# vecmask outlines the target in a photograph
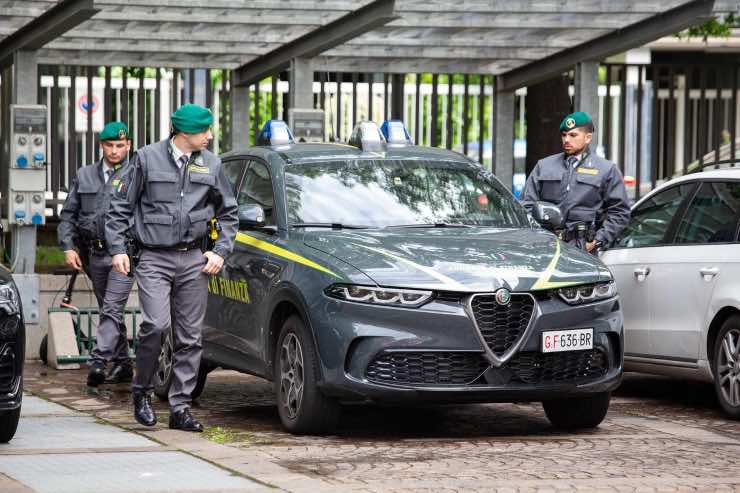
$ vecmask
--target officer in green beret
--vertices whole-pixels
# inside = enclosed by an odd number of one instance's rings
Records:
[[[59,244],[64,252],[66,265],[78,270],[84,270],[92,282],[100,313],[95,346],[90,354],[90,367],[87,381],[88,385],[95,387],[106,381],[110,383],[130,382],[133,374],[124,320],[124,311],[133,282],[130,278],[112,269],[105,241],[105,216],[113,186],[117,180],[122,168],[126,163],[131,144],[128,128],[123,122],[107,123],[99,135],[103,157],[98,162],[79,169],[73,181],[61,212],[58,233]],[[110,361],[114,364],[106,376],[106,367]]]
[[[171,115],[172,130],[170,137],[137,150],[114,194],[107,216],[106,236],[114,270],[125,275],[133,268],[126,249],[125,236],[129,223],[133,218],[133,234],[141,250],[138,264],[135,270],[142,316],[136,355],[136,374],[132,385],[135,417],[140,424],[151,427],[156,423],[156,416],[151,405],[151,394],[163,340],[167,334],[171,334],[171,376],[168,398],[170,407],[169,428],[200,432],[204,428],[190,413],[191,395],[195,387],[202,355],[202,327],[206,307],[208,278],[220,272],[225,258],[232,250],[237,228],[237,204],[223,170],[220,159],[206,149],[213,136],[210,129],[214,118],[208,109],[192,104],[185,104]],[[202,251],[210,220],[214,217],[220,222],[221,231],[211,250]]]
[[[578,225],[587,225],[589,232],[585,247],[589,252],[608,247],[617,237],[629,222],[630,210],[622,175],[615,164],[593,153],[589,147],[593,139],[594,127],[593,121],[587,113],[578,111],[568,115],[561,121],[560,128],[563,152],[540,159],[527,180],[522,202],[530,211],[536,201],[547,201],[560,207],[564,221],[563,240],[575,244],[584,230]]]

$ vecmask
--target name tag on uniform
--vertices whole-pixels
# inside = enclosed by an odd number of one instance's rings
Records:
[[[581,173],[591,175],[597,175],[599,174],[599,170],[595,168],[584,168],[580,167],[576,169],[578,173]]]
[[[206,174],[210,173],[210,172],[209,168],[204,166],[200,166],[196,164],[190,164],[188,167],[188,171],[192,173],[206,173]]]

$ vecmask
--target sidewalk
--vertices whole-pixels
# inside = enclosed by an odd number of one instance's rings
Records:
[[[24,493],[141,492],[181,491],[195,492],[262,492],[275,490],[174,448],[162,445],[139,434],[108,424],[94,417],[27,394],[23,401],[21,420],[15,438],[8,444],[0,444],[0,492]]]

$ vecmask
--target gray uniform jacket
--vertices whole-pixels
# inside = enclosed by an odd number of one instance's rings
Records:
[[[207,234],[210,219],[217,217],[222,229],[212,250],[223,258],[232,251],[238,224],[236,201],[223,171],[220,159],[207,150],[192,155],[190,161],[180,169],[172,158],[169,138],[137,150],[125,172],[121,174],[119,182],[114,184],[114,191],[106,222],[106,236],[109,253],[113,255],[126,252],[125,236],[129,219],[134,218],[134,237],[145,247],[170,247],[199,240]]]
[[[527,180],[522,204],[530,211],[535,201],[546,201],[558,205],[562,211],[566,230],[571,230],[575,222],[595,223],[597,229],[596,240],[608,245],[615,240],[630,220],[630,210],[622,175],[615,164],[591,153],[587,154],[575,168],[566,164],[564,152],[539,160]]]
[[[60,214],[60,222],[57,233],[60,247],[64,250],[70,250],[92,240],[105,240],[105,215],[111,196],[111,185],[121,173],[127,162],[123,163],[109,181],[105,182],[102,159],[96,163],[82,167],[77,172]]]

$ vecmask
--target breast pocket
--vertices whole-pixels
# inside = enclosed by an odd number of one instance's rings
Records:
[[[78,190],[78,194],[80,202],[80,210],[85,214],[93,214],[96,210],[97,195],[98,191],[95,187],[81,185]]]
[[[574,202],[582,206],[595,207],[599,206],[601,202],[601,176],[582,173],[576,173],[576,181],[578,184],[577,190],[578,196],[574,198]]]
[[[154,171],[148,173],[147,180],[147,185],[150,197],[154,201],[173,202],[177,199],[178,191],[178,178],[176,174],[172,173],[158,171]]]
[[[215,186],[215,176],[207,173],[190,173],[190,192],[197,194],[200,196],[204,196],[209,192],[210,188]]]
[[[545,201],[556,203],[560,202],[562,195],[562,173],[552,172],[546,172],[541,174],[539,178],[540,186],[540,198]]]

